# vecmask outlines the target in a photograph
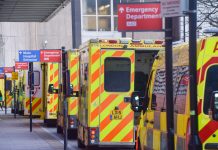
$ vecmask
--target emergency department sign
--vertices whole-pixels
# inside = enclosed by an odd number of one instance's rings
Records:
[[[162,30],[162,20],[161,16],[160,3],[149,3],[147,4],[119,4],[118,7],[118,31],[158,31]]]
[[[40,50],[40,61],[43,62],[61,62],[61,53],[62,55],[61,50]]]
[[[28,70],[28,62],[15,62],[15,69],[18,70]]]
[[[15,70],[14,69],[13,67],[4,67],[4,73],[11,73]]]

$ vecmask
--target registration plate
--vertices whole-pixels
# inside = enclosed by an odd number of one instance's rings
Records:
[[[111,119],[117,120],[121,120],[122,118],[122,111],[120,110],[113,110],[111,114]]]

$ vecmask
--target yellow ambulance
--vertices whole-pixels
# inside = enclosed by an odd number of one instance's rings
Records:
[[[49,88],[52,88],[50,87],[57,89],[59,85],[59,70],[58,63],[43,63],[41,64],[42,72],[42,96],[43,106],[42,110],[43,112],[41,118],[44,119],[44,123],[48,126],[55,126],[56,128],[57,123],[57,119],[58,101],[58,92],[49,93]]]
[[[165,77],[165,52],[161,51],[157,55],[153,65],[147,86],[146,94],[143,98],[137,91],[133,92],[131,99],[131,108],[136,112],[141,112],[141,114],[136,136],[136,149],[146,149],[163,150],[167,149],[167,133],[166,112]],[[198,132],[202,145],[203,149],[218,149],[218,76],[217,78],[218,70],[218,36],[213,36],[202,39],[197,42],[197,72],[198,102]],[[173,48],[173,74],[174,96],[174,121],[175,149],[180,150],[186,150],[188,145],[190,134],[190,110],[189,87],[189,80],[188,43],[180,44]]]
[[[103,147],[134,147],[135,141],[134,117],[136,114],[130,109],[130,95],[135,90],[141,91],[143,95],[145,86],[147,83],[154,57],[159,50],[163,49],[163,41],[143,40],[120,39],[118,40],[92,39],[81,45],[79,49],[80,57],[80,84],[79,97],[78,120],[78,147],[90,147],[94,146]]]
[[[74,91],[79,91],[79,54],[77,49],[72,49],[74,50],[68,50],[66,56],[67,54],[66,60],[65,60],[68,64],[69,73],[70,79],[70,84],[74,86],[74,88],[73,86]],[[76,136],[77,123],[78,105],[78,97],[69,97],[67,98],[68,112],[68,137],[71,138]],[[62,90],[59,94],[60,102],[59,100],[58,107],[58,114],[57,119],[58,117],[57,124],[57,133],[63,133],[64,123],[63,101],[63,92]],[[62,77],[61,79],[62,74],[62,70],[60,70],[59,77],[60,75],[59,83],[62,84]],[[59,69],[61,66],[63,64],[59,64]]]

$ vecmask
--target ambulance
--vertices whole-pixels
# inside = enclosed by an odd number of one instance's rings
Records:
[[[6,92],[6,104],[7,108],[11,108],[13,99],[13,95],[12,90],[13,90],[13,86],[11,78],[7,77],[6,80],[6,88],[4,92]]]
[[[137,114],[132,111],[130,107],[130,95],[134,90],[141,91],[142,95],[144,94],[145,88],[155,56],[157,52],[163,49],[163,41],[142,40],[121,39],[117,40],[92,39],[81,45],[79,49],[80,61],[80,78],[79,76],[80,84],[79,96],[78,119],[78,147],[96,147],[126,147],[130,148],[135,146],[135,131],[134,124],[137,124],[134,119]]]
[[[15,80],[16,88],[16,104],[17,110],[16,112],[21,115],[24,115],[24,109],[25,93],[24,85],[25,77],[25,71],[23,70],[19,70],[18,73],[18,80]],[[14,108],[14,100],[12,101],[13,103],[11,104],[13,104],[12,108]]]
[[[42,77],[41,64],[39,63],[34,63],[33,67],[34,79],[33,77],[34,89],[33,88],[31,92],[32,92],[32,115],[38,117],[40,117],[41,116],[43,112],[42,107],[43,109],[42,92]],[[25,116],[30,114],[30,94],[29,90],[30,90],[28,83],[29,83],[28,78],[28,71],[25,71],[25,82],[23,86],[24,86],[25,92],[24,109],[24,114]]]
[[[74,50],[67,50],[65,60],[68,65],[69,76],[70,80],[70,85],[71,85],[75,86],[73,87],[74,91],[79,91],[79,53],[77,49],[72,49]],[[76,136],[77,123],[78,105],[78,96],[74,96],[76,97],[67,97],[68,115],[68,137],[71,138]],[[57,129],[57,133],[63,133],[64,125],[64,121],[63,102],[63,92],[62,90],[59,94],[60,101],[58,104],[58,112]],[[60,70],[59,76],[62,76],[62,70]],[[62,83],[62,78],[60,78],[59,83],[60,81],[60,86]],[[59,68],[62,68],[60,65]],[[61,65],[63,64],[58,64]]]
[[[145,96],[141,96],[139,92],[134,91],[131,97],[131,108],[136,112],[141,112],[139,124],[137,128],[136,141],[136,149],[142,149],[167,150],[167,133],[166,110],[166,98],[165,91],[166,93],[165,72],[165,51],[160,51],[156,57],[150,73],[149,82],[148,82]],[[208,37],[197,41],[197,102],[198,112],[197,110],[198,122],[198,134],[200,138],[203,149],[218,149],[218,81],[218,36]],[[176,45],[173,49],[173,67],[174,103],[174,127],[175,149],[180,150],[188,150],[188,144],[190,136],[190,115],[189,82],[189,60],[188,55],[189,48],[187,43]]]
[[[24,70],[20,70],[19,72],[18,87],[18,107],[19,113],[20,115],[24,115],[24,107],[25,93],[25,88],[24,83],[26,76],[25,77],[25,72]]]
[[[48,126],[55,126],[56,128],[57,123],[57,119],[58,101],[58,92],[55,92],[49,93],[49,89],[53,88],[56,89],[57,89],[59,85],[59,64],[57,63],[41,63],[42,75],[42,97],[43,105],[42,109],[43,112],[41,118],[44,119],[44,123]]]

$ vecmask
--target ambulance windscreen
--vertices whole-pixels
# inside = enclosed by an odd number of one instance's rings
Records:
[[[210,107],[211,101],[211,99],[213,91],[218,91],[218,76],[217,78],[218,72],[218,65],[214,65],[210,67],[209,67],[207,71],[206,80],[205,86],[204,97],[204,105],[203,110],[205,114],[208,114],[208,111]]]
[[[105,59],[105,64],[104,81],[104,86],[106,91],[111,92],[128,92],[130,89],[130,82],[131,62],[129,58],[115,58],[110,57]]]

